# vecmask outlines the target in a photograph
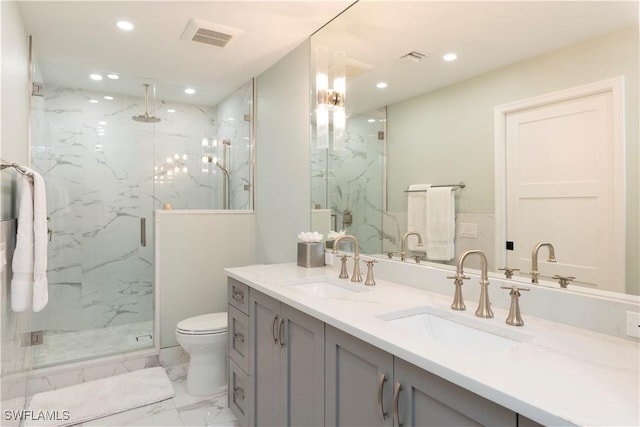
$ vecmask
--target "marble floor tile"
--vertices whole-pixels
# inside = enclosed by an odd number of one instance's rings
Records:
[[[123,427],[127,426],[146,427],[207,427],[211,426],[222,427],[239,427],[236,418],[227,406],[227,391],[226,386],[220,387],[214,394],[206,396],[191,396],[186,391],[186,365],[179,365],[165,368],[175,390],[175,396],[171,399],[87,422],[76,427]]]

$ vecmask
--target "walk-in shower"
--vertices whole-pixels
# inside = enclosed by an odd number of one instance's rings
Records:
[[[131,88],[127,93],[107,92],[104,85],[94,87],[72,87],[44,81],[44,97],[33,97],[31,117],[32,167],[43,175],[47,188],[50,235],[48,265],[49,305],[34,316],[31,330],[44,330],[44,344],[33,347],[33,368],[38,369],[114,355],[152,353],[157,342],[154,332],[155,304],[154,211],[170,204],[176,209],[251,209],[252,131],[253,81],[249,81],[216,105],[193,105],[163,97],[166,93],[176,93],[176,86],[147,79],[119,76]],[[222,160],[204,165],[201,160],[204,150]],[[141,84],[144,88],[144,99],[139,92]]]

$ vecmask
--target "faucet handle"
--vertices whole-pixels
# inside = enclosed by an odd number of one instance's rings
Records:
[[[392,251],[387,251],[386,254],[389,259],[392,259],[394,254],[396,253]]]
[[[502,286],[501,288],[510,290],[511,302],[509,313],[507,318],[505,322],[510,325],[515,326],[523,326],[524,322],[521,316],[519,304],[520,291],[530,291],[530,288],[520,288],[514,285],[509,287]]]
[[[416,264],[419,264],[421,262],[422,258],[422,256],[421,255],[418,255],[414,256],[414,257]]]
[[[375,286],[375,281],[373,273],[373,264],[379,262],[375,260],[365,260],[364,262],[366,263],[367,267],[367,276],[365,282],[365,286]]]
[[[341,259],[341,268],[340,273],[338,277],[344,279],[349,277],[346,264],[347,260],[350,256],[343,254],[340,259]]]
[[[456,275],[454,276],[447,276],[447,279],[462,280],[470,279],[471,278],[467,276],[463,274],[465,273],[456,273]]]
[[[505,266],[504,268],[500,268],[497,270],[502,271],[504,271],[505,276],[507,279],[511,279],[513,277],[513,273],[517,271],[520,271],[520,269],[512,268]]]
[[[558,279],[558,282],[562,288],[567,288],[569,282],[574,280],[576,278],[573,276],[565,276],[555,275],[551,278],[556,279]]]

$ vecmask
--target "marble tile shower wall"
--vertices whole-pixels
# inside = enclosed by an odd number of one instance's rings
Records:
[[[381,239],[382,235],[383,193],[384,139],[378,139],[378,131],[381,130],[379,121],[370,122],[371,117],[366,115],[349,116],[347,123],[345,150],[338,151],[330,150],[312,150],[312,207],[319,203],[322,207],[328,206],[337,217],[337,229],[346,229],[347,233],[357,235],[362,253],[382,253]],[[353,222],[349,227],[344,225],[344,214],[346,209],[351,210]],[[316,142],[312,141],[314,148]]]
[[[230,173],[230,209],[250,209],[251,151],[251,122],[244,119],[251,117],[253,82],[249,82],[222,101],[217,106],[207,107],[182,104],[172,106],[174,113],[158,112],[163,121],[156,125],[155,144],[155,199],[163,204],[170,203],[174,209],[223,209],[223,173],[212,163],[202,163],[202,154],[211,154],[221,162],[223,158],[223,139],[231,142],[228,151],[228,169]]]

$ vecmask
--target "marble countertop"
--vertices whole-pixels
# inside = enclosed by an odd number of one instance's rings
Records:
[[[474,316],[477,301],[466,301],[467,311],[457,312],[450,309],[452,297],[378,279],[374,288],[339,279],[334,268],[303,268],[293,264],[257,265],[226,269],[227,274],[257,290],[339,329],[479,395],[544,425],[581,425],[640,426],[640,343],[530,316],[526,317],[523,328],[506,325],[507,310],[494,307],[494,319],[481,319]],[[508,348],[447,345],[390,324],[383,319],[424,310],[437,310],[460,323],[475,324],[501,335],[525,337],[524,341]],[[360,288],[363,292],[348,292],[338,297],[320,297],[306,293],[295,285],[311,281],[326,281]]]

